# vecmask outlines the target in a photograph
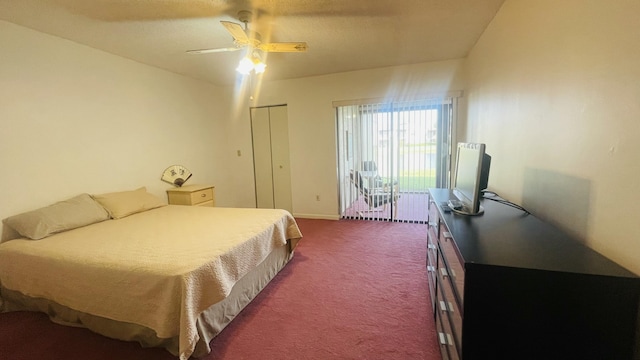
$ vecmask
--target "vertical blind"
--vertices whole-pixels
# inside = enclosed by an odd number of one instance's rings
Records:
[[[451,129],[455,113],[456,97],[391,102],[373,102],[359,101],[353,104],[336,103],[337,133],[341,217],[391,221],[424,222],[427,216],[427,189],[431,187],[448,187]]]

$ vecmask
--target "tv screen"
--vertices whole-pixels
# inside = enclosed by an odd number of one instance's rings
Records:
[[[453,188],[455,197],[459,200],[461,207],[453,207],[452,210],[457,213],[468,215],[477,215],[483,213],[483,209],[480,205],[481,191],[487,187],[490,162],[490,156],[484,152],[487,145],[479,143],[458,143],[456,160],[454,184]]]

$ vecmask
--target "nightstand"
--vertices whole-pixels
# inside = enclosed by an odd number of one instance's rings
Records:
[[[208,185],[191,185],[167,190],[168,200],[169,204],[176,205],[203,206],[214,207],[215,201],[214,194],[214,186]]]

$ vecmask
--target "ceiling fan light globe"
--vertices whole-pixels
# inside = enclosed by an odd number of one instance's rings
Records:
[[[254,66],[252,61],[251,60],[247,58],[243,58],[236,69],[236,71],[240,73],[241,74],[245,75],[250,73]]]
[[[259,74],[264,72],[266,68],[266,64],[261,62],[258,63],[254,65],[254,69],[255,73]]]

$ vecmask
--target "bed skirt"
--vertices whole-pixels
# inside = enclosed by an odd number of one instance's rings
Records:
[[[68,326],[84,327],[92,331],[114,339],[139,342],[143,347],[164,347],[175,356],[179,356],[179,337],[167,338],[158,338],[153,330],[143,326],[131,323],[117,321],[76,311],[67,307],[45,299],[28,297],[18,292],[2,288],[0,290],[0,308],[1,312],[18,311],[39,311],[47,314],[53,322]],[[196,323],[199,339],[192,355],[197,358],[207,355],[211,350],[209,345],[210,341],[224,329],[259,293],[293,257],[293,251],[298,239],[288,241],[288,245],[275,248],[262,263],[239,280],[226,298],[210,307],[200,314]]]

